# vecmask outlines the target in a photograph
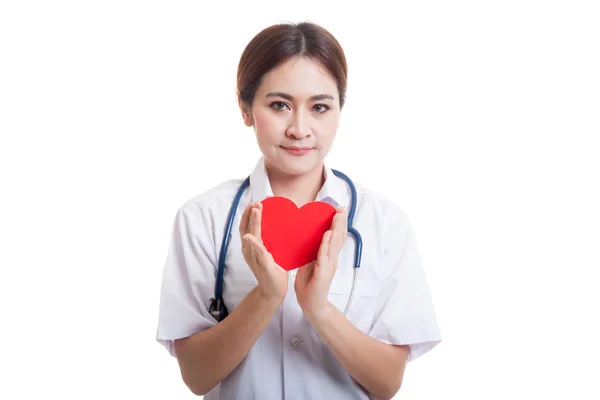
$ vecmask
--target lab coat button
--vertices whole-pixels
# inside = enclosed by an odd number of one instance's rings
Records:
[[[294,337],[291,338],[290,343],[291,347],[295,349],[299,348],[301,342],[299,338],[294,336]]]

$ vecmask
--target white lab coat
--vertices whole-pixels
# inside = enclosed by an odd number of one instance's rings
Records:
[[[409,362],[431,350],[441,339],[415,237],[404,212],[395,204],[355,183],[358,197],[354,226],[361,234],[363,241],[362,261],[355,295],[347,318],[365,334],[389,344],[410,345]],[[246,357],[234,371],[205,396],[205,400],[224,399],[258,399],[262,400],[299,399],[370,399],[369,395],[344,369],[305,318],[297,302],[293,285],[296,273],[291,272],[287,297]],[[214,295],[219,253],[228,213],[242,179],[227,181],[189,200],[178,210],[174,223],[171,242],[163,272],[159,317],[156,339],[174,356],[174,339],[186,337],[209,328],[217,323],[207,310]],[[262,156],[250,177],[250,189],[244,192],[238,208],[226,259],[224,278],[224,300],[230,314],[258,282],[243,259],[238,228],[242,212],[247,204],[273,195]],[[340,254],[338,267],[329,292],[329,301],[343,312],[352,289],[354,249],[354,238],[349,234]],[[343,204],[349,210],[351,193],[345,182],[326,167],[326,181],[316,199],[328,202],[337,208]]]

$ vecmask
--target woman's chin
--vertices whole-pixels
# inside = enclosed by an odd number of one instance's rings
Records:
[[[288,157],[280,158],[275,166],[275,167],[288,174],[295,175],[302,175],[311,171],[320,164],[320,160],[319,160],[314,157],[301,157]]]

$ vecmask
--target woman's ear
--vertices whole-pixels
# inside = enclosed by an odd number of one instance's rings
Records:
[[[242,115],[244,122],[244,124],[248,127],[252,127],[253,125],[253,120],[250,107],[246,106],[242,101],[240,97],[238,95],[238,102]]]

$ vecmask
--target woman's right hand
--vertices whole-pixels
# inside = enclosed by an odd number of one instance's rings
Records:
[[[280,266],[276,264],[272,256],[265,247],[262,240],[261,231],[262,211],[263,205],[259,202],[248,204],[242,216],[240,223],[240,235],[242,243],[242,252],[245,260],[258,281],[258,287],[262,294],[269,298],[282,302],[287,292],[288,286],[288,272]]]

